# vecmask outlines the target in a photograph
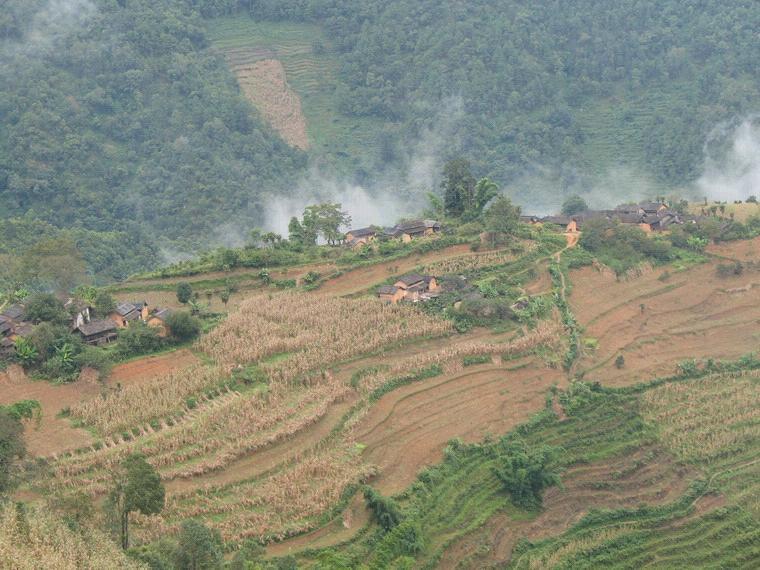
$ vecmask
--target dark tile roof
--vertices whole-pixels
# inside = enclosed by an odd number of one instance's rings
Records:
[[[12,324],[8,321],[0,321],[0,335],[4,335],[8,333],[12,330]]]
[[[642,219],[642,215],[637,213],[625,213],[617,215],[616,218],[620,223],[631,224],[636,224],[640,223]]]
[[[120,316],[125,317],[135,311],[140,312],[143,306],[142,303],[137,304],[129,302],[122,302],[117,305],[115,310]]]
[[[149,318],[157,318],[161,320],[165,320],[167,318],[174,312],[167,308],[157,308],[154,312]]]
[[[7,307],[2,313],[2,315],[10,319],[15,321],[22,320],[24,315],[24,307],[19,304],[15,304]]]
[[[362,228],[349,230],[346,234],[351,234],[354,238],[372,236],[376,235],[377,231],[370,227],[365,227],[367,228]]]
[[[398,290],[398,288],[394,286],[390,285],[386,285],[378,287],[377,292],[378,295],[391,295],[395,294]]]
[[[408,274],[398,278],[396,282],[400,282],[408,287],[415,284],[422,282],[428,282],[425,276],[417,274]]]
[[[15,344],[11,339],[7,337],[4,337],[0,339],[0,347],[7,348],[13,347],[16,345]]]
[[[546,216],[540,220],[541,222],[559,225],[567,225],[573,221],[573,218],[566,216]]]
[[[640,208],[647,213],[652,213],[656,212],[666,205],[659,202],[644,202],[639,204]]]
[[[78,328],[81,334],[88,337],[107,332],[116,330],[116,325],[111,319],[99,319],[80,325]]]
[[[22,322],[15,327],[13,333],[14,334],[21,337],[25,337],[31,334],[34,328],[33,324],[26,322]]]

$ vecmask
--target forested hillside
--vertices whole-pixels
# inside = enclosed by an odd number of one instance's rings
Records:
[[[102,1],[68,0],[12,0],[3,3],[0,25],[0,177],[1,218],[25,216],[27,220],[43,220],[60,228],[81,227],[100,232],[123,231],[137,241],[179,240],[192,246],[220,239],[219,225],[226,222],[255,224],[259,219],[267,191],[279,192],[306,160],[269,131],[240,96],[234,79],[219,58],[207,50],[202,21],[194,10],[175,0]],[[119,273],[136,270],[129,260]],[[141,266],[158,260],[141,259]]]
[[[706,139],[717,124],[743,119],[760,108],[760,79],[755,72],[759,55],[760,3],[749,1],[723,3],[700,0],[643,0],[635,2],[531,0],[153,0],[6,0],[0,18],[0,218],[25,216],[28,224],[40,219],[59,228],[80,227],[99,232],[123,231],[137,242],[193,248],[221,240],[230,225],[243,230],[261,224],[266,198],[289,191],[311,161],[370,185],[379,173],[406,167],[418,141],[439,136],[440,161],[462,154],[473,162],[477,176],[490,176],[524,205],[537,196],[530,183],[541,181],[543,203],[561,203],[560,195],[586,191],[619,170],[653,182],[658,191],[683,190],[700,176]],[[307,152],[292,149],[264,122],[243,96],[222,55],[214,50],[208,38],[220,16],[308,25],[323,32],[311,48],[335,69],[334,92],[299,93],[317,144]],[[114,273],[132,271],[133,259]]]
[[[760,6],[755,2],[716,3],[699,0],[646,0],[634,3],[585,0],[575,2],[503,0],[395,0],[379,3],[369,0],[243,0],[257,18],[316,19],[328,27],[342,60],[346,90],[342,95],[342,108],[347,114],[380,116],[398,123],[402,134],[411,135],[421,126],[444,119],[438,115],[442,98],[461,97],[465,109],[454,143],[502,182],[518,177],[536,165],[567,171],[560,183],[567,186],[578,173],[593,173],[623,162],[666,184],[681,185],[699,176],[705,137],[717,123],[758,109],[758,82],[755,70],[760,51],[755,32],[760,26]]]

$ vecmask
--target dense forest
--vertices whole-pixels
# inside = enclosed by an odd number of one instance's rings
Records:
[[[4,2],[0,22],[0,182],[1,218],[24,217],[25,225],[40,223],[38,232],[47,233],[46,223],[59,228],[82,228],[101,233],[101,248],[108,248],[113,232],[122,232],[130,238],[118,240],[122,264],[106,270],[105,277],[118,277],[135,270],[135,259],[142,268],[159,260],[130,244],[174,240],[189,248],[221,237],[215,232],[221,223],[259,219],[267,191],[279,191],[306,160],[269,131],[240,96],[234,79],[217,56],[207,50],[199,14],[176,0],[115,2],[12,0]],[[96,258],[113,252],[87,256],[92,273],[102,273]]]
[[[123,232],[134,243],[147,244],[137,264],[144,267],[158,263],[157,245],[193,249],[222,238],[224,224],[261,225],[266,198],[288,192],[307,167],[310,156],[289,147],[265,125],[241,95],[234,78],[208,44],[204,19],[225,15],[320,24],[331,38],[329,49],[340,65],[340,82],[335,94],[342,115],[375,118],[384,125],[377,164],[403,165],[409,142],[447,121],[446,159],[460,154],[472,160],[477,176],[488,176],[521,198],[520,184],[538,173],[556,194],[571,194],[589,187],[612,167],[629,167],[668,189],[688,187],[700,174],[706,137],[716,125],[757,112],[760,81],[755,71],[759,55],[760,4],[749,0],[725,3],[698,0],[642,0],[637,2],[524,0],[188,0],[6,0],[0,18],[0,219],[24,217],[25,222],[106,233],[98,257],[124,257],[105,273],[86,254],[89,270],[109,280],[134,270],[135,258],[111,252],[114,232]]]

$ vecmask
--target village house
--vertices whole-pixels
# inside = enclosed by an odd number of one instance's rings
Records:
[[[393,285],[388,285],[378,288],[377,295],[380,299],[393,304],[403,301],[417,302],[426,300],[436,296],[440,288],[435,277],[426,275],[413,274],[409,274],[399,278]]]
[[[167,318],[173,313],[169,308],[156,308],[148,317],[146,321],[148,326],[157,328],[159,336],[163,338],[169,335],[169,328],[166,322]]]
[[[413,220],[399,224],[392,228],[388,228],[383,232],[387,237],[396,238],[400,238],[405,244],[416,238],[430,236],[441,231],[441,224],[434,220]]]
[[[118,304],[113,312],[108,315],[108,318],[112,320],[118,328],[127,328],[131,322],[138,320],[146,321],[149,315],[147,302],[142,301],[140,302],[123,302]]]
[[[345,233],[345,241],[347,245],[355,249],[368,244],[376,239],[378,233],[376,229],[371,227],[365,227],[367,228],[352,229]]]
[[[544,225],[556,226],[568,233],[575,233],[579,231],[579,225],[577,220],[575,217],[565,216],[547,216],[539,220]]]
[[[23,321],[25,316],[25,309],[23,305],[17,304],[12,304],[5,308],[0,315],[10,321],[18,323]]]
[[[95,319],[76,327],[86,345],[100,346],[116,340],[117,336],[117,326],[112,319]]]
[[[391,285],[385,285],[377,288],[377,295],[380,300],[388,303],[395,304],[402,300],[405,295],[405,291],[395,286]]]
[[[63,305],[72,317],[71,326],[71,330],[76,330],[79,326],[90,322],[94,315],[94,308],[88,303],[82,300],[70,298]]]

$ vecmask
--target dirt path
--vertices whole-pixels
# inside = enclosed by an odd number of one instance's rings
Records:
[[[36,381],[27,377],[19,366],[11,365],[6,372],[0,372],[0,404],[8,404],[25,399],[32,399],[40,402],[42,409],[42,417],[38,426],[35,421],[25,422],[24,437],[28,453],[33,456],[47,456],[91,444],[94,440],[91,434],[85,430],[72,427],[68,419],[56,416],[61,410],[84,399],[98,397],[101,391],[101,387],[97,380],[85,379],[69,384],[55,385],[43,380]]]

